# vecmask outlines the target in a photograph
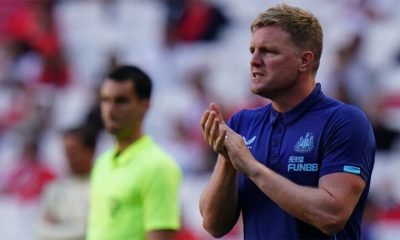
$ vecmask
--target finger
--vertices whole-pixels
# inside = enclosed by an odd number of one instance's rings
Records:
[[[216,113],[216,117],[220,119],[222,123],[223,122],[224,124],[224,120],[222,112],[218,104],[217,104],[213,102],[211,104],[210,102],[209,109],[212,111]]]
[[[210,135],[211,135],[211,130],[214,123],[215,115],[215,113],[211,112],[210,113],[207,119],[205,124],[204,131],[207,143],[208,142],[212,147],[211,143],[212,143]]]
[[[215,146],[215,140],[217,139],[219,132],[219,120],[216,118],[215,118],[211,129],[210,132],[210,136],[211,146]],[[216,150],[215,147],[214,150]]]
[[[209,109],[208,111],[207,109],[203,114],[200,120],[200,125],[203,132],[204,134],[205,129],[205,125],[210,113]]]
[[[226,130],[222,130],[224,131],[220,131],[220,133],[215,142],[215,148],[216,146],[219,150],[220,149],[224,146],[225,142],[225,140],[227,136],[226,134],[227,134]]]

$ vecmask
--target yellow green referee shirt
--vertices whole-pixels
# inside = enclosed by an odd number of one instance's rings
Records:
[[[116,155],[116,147],[104,153],[96,160],[91,177],[91,187],[90,208],[87,240],[101,240],[144,239],[147,231],[163,229],[177,230],[180,226],[179,188],[181,179],[181,173],[177,164],[148,136],[144,136],[134,142],[118,155]]]

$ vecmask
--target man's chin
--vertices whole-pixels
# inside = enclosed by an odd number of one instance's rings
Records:
[[[253,94],[258,95],[265,98],[269,98],[272,94],[272,92],[267,89],[256,88],[252,88],[251,91]]]
[[[257,95],[260,95],[261,89],[256,86],[251,86],[250,90],[253,94]]]

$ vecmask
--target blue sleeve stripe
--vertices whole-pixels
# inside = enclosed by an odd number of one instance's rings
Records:
[[[361,171],[359,167],[345,165],[343,168],[344,173],[345,172],[357,174],[361,174]]]

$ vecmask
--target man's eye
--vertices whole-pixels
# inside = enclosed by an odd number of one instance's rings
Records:
[[[269,53],[273,53],[272,52],[270,49],[264,48],[265,49],[261,49],[261,52],[265,54]]]

